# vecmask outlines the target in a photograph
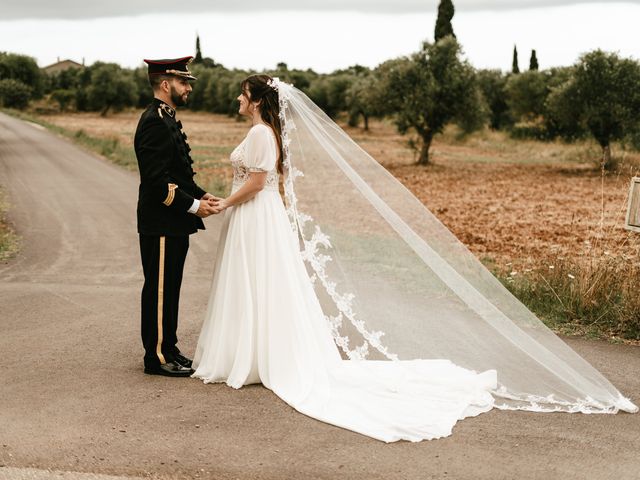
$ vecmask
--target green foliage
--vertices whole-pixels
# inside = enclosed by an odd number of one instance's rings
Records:
[[[640,152],[640,129],[637,129],[628,133],[623,140],[624,145],[633,149]]]
[[[584,137],[588,131],[586,127],[579,119],[581,106],[574,101],[575,91],[575,85],[573,81],[569,81],[551,89],[551,93],[548,97],[545,105],[546,109],[545,122],[546,128],[551,137],[558,136],[568,141],[574,141]]]
[[[92,66],[85,68],[71,68],[57,72],[53,74],[44,76],[45,82],[45,93],[50,94],[50,99],[57,103],[61,110],[66,110],[75,107],[77,110],[86,111],[91,109],[88,101],[87,90],[91,82],[91,78]],[[68,98],[69,94],[66,92],[71,92],[73,98]]]
[[[301,90],[307,92],[312,82],[319,78],[319,75],[311,69],[305,71],[296,69],[290,70],[285,62],[277,63],[276,69],[266,72],[270,75],[288,83],[291,83]]]
[[[138,98],[137,91],[137,86],[131,71],[123,69],[116,64],[97,62],[90,67],[90,84],[86,90],[88,106],[90,110],[100,110],[102,115],[106,115],[110,109],[118,110],[134,104]]]
[[[537,58],[536,51],[534,48],[531,53],[529,68],[529,70],[536,70],[536,72],[539,68],[538,60]]]
[[[56,89],[51,94],[51,99],[58,103],[59,107],[62,112],[66,111],[68,106],[75,100],[76,94],[73,90],[65,89]]]
[[[31,97],[32,89],[20,80],[8,78],[0,80],[0,103],[5,107],[9,108],[24,109],[28,106],[29,100]]]
[[[456,39],[451,22],[455,13],[453,2],[450,0],[441,0],[438,7],[438,13],[435,28],[434,38],[436,42],[448,36],[452,36]]]
[[[379,67],[383,82],[382,89],[387,92],[386,110],[395,112],[395,121],[400,133],[406,133],[411,128],[417,133],[423,142],[418,163],[426,165],[429,161],[429,148],[434,135],[441,132],[448,123],[456,123],[468,132],[480,127],[483,123],[488,110],[481,94],[474,70],[467,61],[460,59],[461,49],[457,41],[452,37],[447,37],[434,44],[424,43],[422,50],[408,58],[403,58],[386,62]]]
[[[22,109],[27,108],[30,98],[39,98],[42,94],[43,87],[42,74],[35,61],[32,57],[4,52],[0,52],[0,101],[4,107]]]
[[[4,52],[0,52],[0,79],[11,79],[16,80],[29,87],[33,98],[40,98],[43,91],[43,81],[42,74],[36,62],[32,57]]]
[[[515,74],[519,74],[520,72],[518,61],[518,55],[517,48],[514,44],[513,56],[512,61],[512,68],[511,73]]]
[[[344,110],[348,115],[348,122],[350,126],[357,126],[361,115],[365,122],[365,129],[368,129],[368,118],[373,114],[376,101],[370,94],[371,88],[375,86],[377,82],[369,68],[358,65],[355,65],[348,68],[337,71],[332,74],[324,77],[330,79],[334,74],[340,77],[342,83],[337,87],[345,86],[344,95],[340,97],[340,101],[344,103]],[[328,84],[326,79],[323,84]],[[330,94],[328,89],[326,95]],[[335,116],[335,112],[331,113]]]
[[[136,85],[137,98],[132,106],[136,106],[138,108],[144,108],[151,103],[153,96],[153,92],[150,86],[146,67],[139,67],[132,71],[132,78]]]
[[[332,118],[336,117],[338,113],[348,110],[347,101],[347,93],[354,80],[354,76],[350,73],[346,72],[334,72],[334,74],[320,77],[313,82],[309,88],[308,92],[311,99],[328,115]]]
[[[531,70],[517,75],[511,75],[506,82],[505,90],[507,103],[514,119],[519,120],[532,120],[544,113],[545,102],[548,94],[546,74],[535,70]]]
[[[349,116],[349,126],[357,126],[360,117],[362,117],[364,122],[364,129],[368,131],[368,124],[369,118],[382,114],[382,105],[381,98],[384,94],[381,88],[382,84],[372,73],[367,71],[367,73],[354,77],[352,82],[346,93],[346,100]]]
[[[478,70],[477,75],[478,84],[490,112],[489,127],[494,130],[500,130],[509,127],[514,123],[506,99],[506,86],[508,77],[499,70]]]
[[[240,89],[241,82],[249,75],[249,72],[238,70],[227,70],[223,68],[216,68],[211,70],[210,76],[206,74],[202,74],[206,82],[195,82],[194,91],[201,88],[204,102],[204,109],[216,113],[226,114],[230,116],[236,116],[238,113],[239,103],[236,99],[241,92]],[[198,108],[193,100],[190,100],[190,108]]]
[[[568,81],[572,78],[574,71],[573,67],[561,67],[540,71],[533,70],[517,75],[510,75],[505,93],[509,106],[509,111],[514,123],[510,129],[511,137],[517,139],[551,140],[560,136],[567,140],[576,140],[584,137],[586,132],[584,126],[568,117],[562,117],[576,107],[566,96],[557,96]]]
[[[70,90],[75,92],[79,85],[80,81],[80,77],[83,69],[75,68],[70,68],[50,75],[44,75],[44,81],[45,85],[44,89],[45,93],[50,93],[56,90]]]
[[[607,168],[611,167],[610,145],[612,141],[625,139],[640,129],[640,63],[632,59],[623,59],[616,54],[596,50],[583,55],[575,66],[572,77],[561,85],[555,88],[547,104],[550,115],[564,134],[564,128],[570,132],[572,125],[578,125],[583,129],[589,131],[603,149],[602,167]]]
[[[201,67],[195,64],[191,70],[194,76],[198,78],[198,80],[192,84],[193,90],[189,96],[188,105],[188,109],[198,111],[207,109],[207,99],[206,98],[207,88],[213,76],[212,69]]]
[[[208,68],[223,67],[215,62],[212,58],[208,57],[204,57],[202,60],[201,64],[206,67]]]

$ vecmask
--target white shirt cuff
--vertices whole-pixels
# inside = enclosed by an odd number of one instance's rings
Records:
[[[194,199],[194,201],[192,205],[188,210],[188,213],[195,214],[196,214],[200,206],[200,200],[196,199]]]

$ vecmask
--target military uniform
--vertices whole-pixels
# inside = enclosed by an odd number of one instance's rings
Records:
[[[146,373],[162,373],[160,367],[181,357],[177,344],[178,304],[184,264],[189,244],[189,235],[205,228],[202,219],[189,211],[206,192],[195,183],[189,146],[181,122],[177,121],[175,110],[155,97],[140,118],[135,135],[134,146],[140,173],[140,182],[137,209],[137,221],[144,278],[141,306],[141,333],[145,352],[144,363]],[[150,76],[154,71],[190,73],[186,67],[189,57],[172,60],[148,61]]]

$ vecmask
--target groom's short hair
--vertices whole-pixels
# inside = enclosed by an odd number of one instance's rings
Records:
[[[159,88],[161,83],[166,80],[169,81],[173,78],[176,78],[171,75],[159,75],[155,74],[157,75],[149,75],[148,80],[149,78],[149,83],[151,87],[154,91],[158,89]]]

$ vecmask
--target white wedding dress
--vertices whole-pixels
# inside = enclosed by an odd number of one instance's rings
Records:
[[[299,241],[292,229],[278,189],[279,176],[276,166],[277,145],[273,132],[269,127],[259,124],[252,127],[245,139],[231,154],[234,177],[232,192],[237,191],[252,171],[268,171],[265,187],[250,200],[226,209],[220,237],[209,303],[194,359],[195,377],[209,382],[225,382],[233,388],[260,382],[298,411],[316,419],[384,441],[435,439],[450,435],[457,420],[493,409],[494,399],[490,392],[496,389],[497,375],[495,369],[479,373],[459,367],[445,359],[397,361],[369,360],[343,360],[335,343],[301,255]]]

